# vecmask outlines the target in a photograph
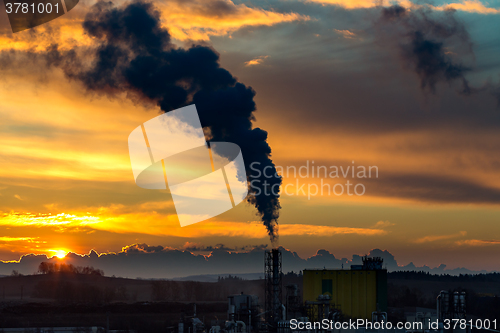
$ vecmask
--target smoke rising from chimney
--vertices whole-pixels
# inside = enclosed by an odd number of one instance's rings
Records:
[[[207,140],[232,142],[240,146],[246,164],[247,174],[239,176],[261,181],[253,183],[263,187],[264,180],[271,186],[276,185],[280,186],[282,181],[281,177],[266,178],[248,166],[253,162],[258,162],[259,169],[267,168],[268,172],[276,173],[275,165],[270,158],[271,148],[267,141],[267,132],[259,128],[253,128],[254,114],[256,107],[254,100],[255,90],[241,83],[227,70],[219,66],[219,54],[210,47],[197,45],[185,49],[176,47],[172,42],[169,32],[161,26],[159,11],[149,2],[137,1],[122,7],[116,7],[110,2],[99,1],[93,6],[83,22],[84,31],[95,40],[95,44],[91,49],[76,48],[65,52],[55,44],[44,54],[48,65],[61,68],[68,78],[83,83],[87,90],[100,94],[112,95],[125,92],[130,99],[154,101],[164,113],[190,104],[196,105]],[[273,242],[277,240],[277,226],[280,208],[279,195],[250,186],[246,201],[254,205]]]

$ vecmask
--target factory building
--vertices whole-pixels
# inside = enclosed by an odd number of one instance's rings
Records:
[[[315,320],[326,318],[334,312],[340,314],[345,318],[362,319],[371,320],[383,313],[387,311],[387,270],[382,268],[382,259],[363,257],[363,265],[353,265],[350,270],[332,269],[320,269],[312,270],[308,269],[303,271],[303,297],[306,307],[316,307],[315,311],[309,312]]]
[[[258,314],[260,313],[259,302],[258,297],[254,295],[250,295],[241,293],[241,294],[234,295],[228,296],[228,321],[236,326],[239,325],[243,325],[247,332],[251,332],[253,328],[257,328],[259,319]],[[241,327],[238,332],[242,331]]]

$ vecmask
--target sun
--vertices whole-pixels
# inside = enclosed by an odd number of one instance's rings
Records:
[[[60,250],[52,250],[50,251],[55,253],[54,254],[57,258],[62,259],[66,257],[67,253],[67,251],[63,250],[62,250],[58,249]]]

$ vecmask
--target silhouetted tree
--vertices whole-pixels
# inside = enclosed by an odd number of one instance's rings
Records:
[[[104,272],[91,266],[82,267],[78,266],[76,267],[70,264],[63,264],[65,263],[57,264],[45,262],[39,264],[38,272],[42,274],[52,274],[56,273],[71,274],[80,274],[89,275],[104,276]]]

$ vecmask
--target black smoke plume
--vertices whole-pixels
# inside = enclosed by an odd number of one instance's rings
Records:
[[[445,82],[450,84],[455,81],[461,82],[460,94],[468,95],[475,91],[470,85],[465,75],[471,69],[457,60],[458,56],[451,51],[452,46],[456,46],[461,54],[472,54],[472,44],[468,33],[464,25],[455,18],[453,10],[446,10],[439,15],[439,20],[434,18],[430,9],[407,9],[398,5],[383,8],[379,22],[379,26],[386,32],[400,34],[393,39],[398,41],[402,60],[404,64],[412,69],[419,77],[422,90],[435,93],[436,85],[440,82]]]
[[[280,206],[278,190],[282,181],[281,177],[266,179],[260,171],[267,167],[267,174],[273,174],[277,171],[270,157],[271,149],[267,141],[267,132],[259,128],[252,128],[256,106],[254,101],[255,91],[241,83],[226,70],[219,65],[219,55],[211,47],[196,45],[186,49],[179,48],[172,44],[169,32],[160,25],[160,14],[150,2],[137,1],[122,7],[116,7],[110,2],[98,1],[86,16],[83,26],[84,30],[95,42],[95,48],[88,50],[74,49],[70,51],[61,51],[56,44],[46,54],[48,65],[62,68],[69,79],[81,81],[89,91],[104,94],[112,94],[124,92],[132,99],[138,98],[153,101],[165,112],[190,104],[195,103],[208,140],[233,142],[241,147],[247,170],[247,180],[259,180],[250,186],[247,201],[256,207],[259,215],[267,229],[272,241],[277,240],[277,225]],[[252,162],[258,162],[250,168]],[[274,192],[267,189],[274,188]]]

